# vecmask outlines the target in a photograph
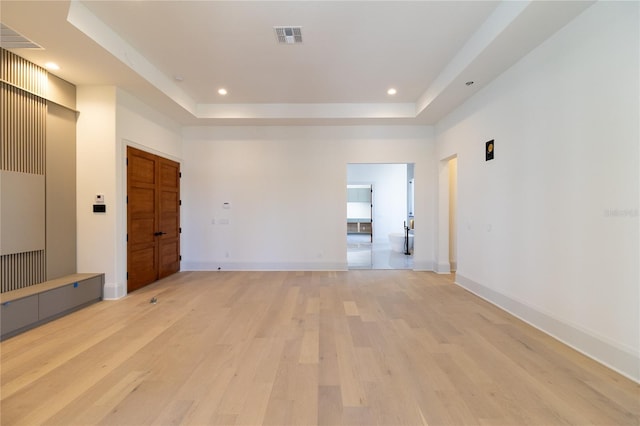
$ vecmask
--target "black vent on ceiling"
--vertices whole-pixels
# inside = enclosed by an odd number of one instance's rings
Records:
[[[302,43],[301,27],[293,27],[275,27],[274,28],[278,42],[282,44],[295,44]]]
[[[0,47],[7,49],[38,49],[42,50],[43,48],[34,42],[28,39],[4,24],[0,22]]]

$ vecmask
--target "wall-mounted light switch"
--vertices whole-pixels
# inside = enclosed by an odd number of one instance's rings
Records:
[[[104,199],[104,195],[102,194],[97,194],[95,197],[95,203],[98,204],[104,204],[105,200]]]

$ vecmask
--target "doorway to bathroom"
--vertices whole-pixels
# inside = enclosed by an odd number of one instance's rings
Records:
[[[347,233],[346,237],[348,269],[413,269],[413,220],[414,164],[347,164]],[[407,251],[406,241],[410,243]]]

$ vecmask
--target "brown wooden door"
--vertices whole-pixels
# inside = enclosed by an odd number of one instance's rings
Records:
[[[158,238],[159,267],[158,272],[158,278],[162,278],[179,271],[180,265],[180,199],[179,195],[180,175],[180,167],[179,163],[159,157],[159,202],[158,209],[159,231],[163,233]]]
[[[178,271],[180,264],[180,244],[179,186],[180,172],[179,163],[131,147],[127,147],[127,291],[131,292],[148,284]]]

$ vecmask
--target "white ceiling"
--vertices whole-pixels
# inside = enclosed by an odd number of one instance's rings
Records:
[[[592,2],[562,1],[208,1],[20,1],[1,0],[0,21],[45,49],[10,49],[15,53],[40,65],[52,60],[62,67],[53,73],[77,85],[118,85],[183,125],[238,124],[433,124],[587,8]],[[278,45],[273,26],[302,26],[303,44]],[[229,91],[225,97],[216,93],[221,86]],[[386,93],[391,86],[398,90],[394,97]]]

